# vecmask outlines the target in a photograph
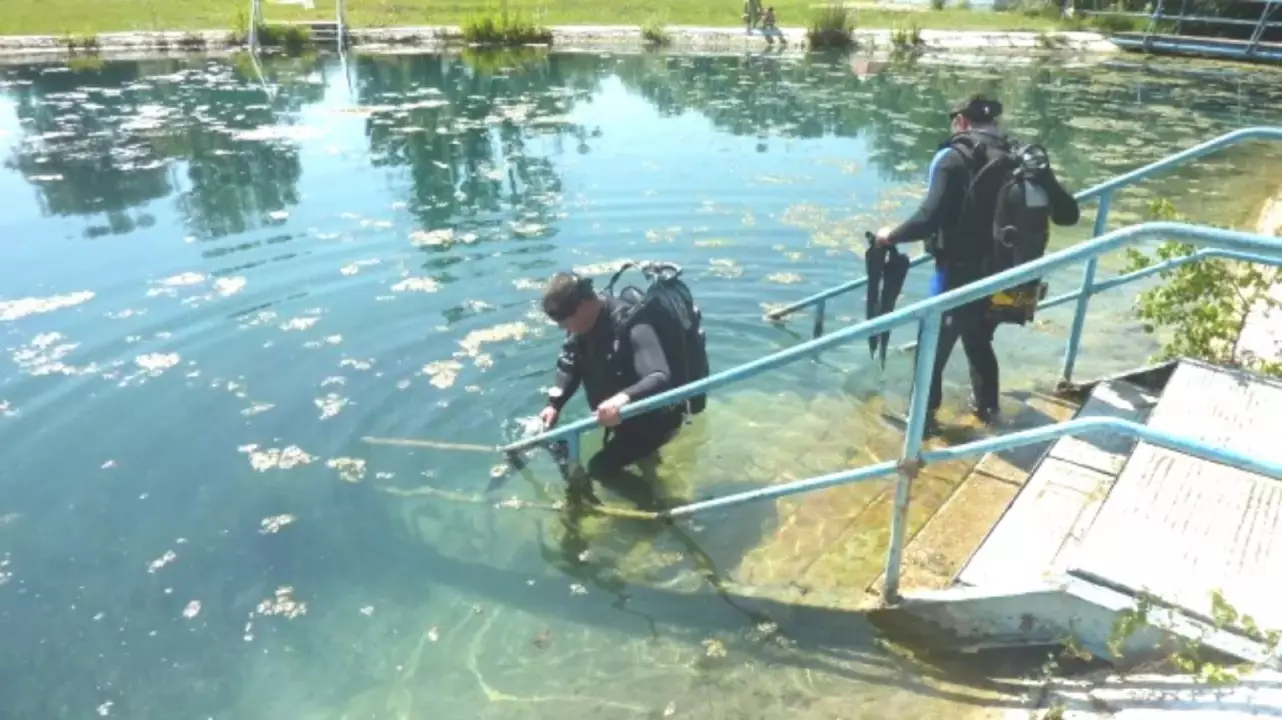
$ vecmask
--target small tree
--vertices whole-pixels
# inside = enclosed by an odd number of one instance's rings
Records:
[[[1277,268],[1227,260],[1207,259],[1188,263],[1157,273],[1163,284],[1139,294],[1136,311],[1147,333],[1162,331],[1169,338],[1163,343],[1160,357],[1164,360],[1184,356],[1282,377],[1282,363],[1238,351],[1240,338],[1254,309],[1276,309],[1282,304],[1271,296],[1270,291],[1279,279]],[[1151,266],[1156,261],[1165,261],[1194,254],[1196,247],[1187,243],[1167,241],[1158,248],[1155,259],[1133,249],[1128,249],[1128,272]],[[1170,201],[1162,199],[1150,203],[1150,220],[1183,220]]]

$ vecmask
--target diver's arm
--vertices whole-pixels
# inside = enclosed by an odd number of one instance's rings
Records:
[[[671,371],[657,334],[652,325],[645,323],[638,323],[631,329],[630,334],[634,367],[638,381],[622,391],[632,402],[663,392],[671,387]]]
[[[1054,224],[1061,226],[1069,226],[1074,225],[1080,220],[1080,210],[1078,202],[1059,182],[1053,172],[1048,170],[1043,184],[1048,194],[1051,205],[1051,219]]]
[[[930,239],[948,218],[955,215],[965,191],[967,172],[964,160],[958,152],[947,150],[940,159],[930,180],[928,193],[913,216],[891,231],[889,241],[894,244]]]
[[[581,382],[581,373],[578,360],[577,342],[572,338],[568,338],[563,346],[557,361],[557,373],[554,386],[548,393],[549,406],[559,412],[577,390]]]

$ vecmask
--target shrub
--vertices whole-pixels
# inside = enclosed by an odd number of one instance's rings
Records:
[[[911,23],[906,27],[897,26],[892,30],[891,39],[893,47],[897,50],[911,50],[920,47],[923,43],[921,35],[921,28],[915,23]]]
[[[658,47],[668,46],[671,42],[671,37],[666,30],[663,21],[655,17],[651,17],[641,28],[642,38],[647,45]]]
[[[553,39],[550,29],[525,20],[504,10],[497,15],[490,14],[474,17],[462,26],[462,35],[465,42],[472,44],[505,45],[509,46],[531,44],[551,45]]]
[[[290,25],[260,25],[258,31],[258,37],[260,44],[267,46],[282,47],[288,54],[295,55],[300,54],[313,46],[310,30],[306,26]]]
[[[813,16],[807,27],[807,40],[811,48],[823,48],[850,49],[854,44],[855,12],[842,5],[830,5],[821,10]]]

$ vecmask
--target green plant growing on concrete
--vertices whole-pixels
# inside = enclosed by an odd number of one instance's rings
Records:
[[[64,40],[64,44],[70,53],[74,55],[79,52],[84,52],[92,54],[98,52],[99,48],[99,43],[97,37],[93,35],[68,35]]]
[[[907,51],[917,49],[923,45],[922,32],[920,26],[915,23],[911,23],[906,26],[897,26],[892,29],[891,36],[891,43],[895,50],[900,51]]]
[[[930,8],[935,11],[939,11],[944,9],[946,0],[930,0]]]
[[[475,16],[462,25],[462,37],[465,42],[471,44],[510,46],[533,44],[551,45],[553,40],[552,34],[549,28],[530,22],[518,15],[509,13],[505,7],[500,12]]]
[[[669,45],[672,39],[670,35],[666,30],[664,22],[656,16],[653,16],[641,26],[641,35],[646,45],[653,47],[665,47]]]
[[[265,24],[258,27],[258,41],[264,46],[282,48],[288,55],[300,55],[313,47],[313,43],[310,30],[306,26],[290,25],[271,25]]]
[[[839,4],[826,6],[812,16],[807,26],[806,37],[811,49],[850,49],[855,45],[854,34],[856,23],[855,11]]]
[[[1150,614],[1155,604],[1153,596],[1145,592],[1140,592],[1137,596],[1135,606],[1119,613],[1115,620],[1109,637],[1106,641],[1106,646],[1115,659],[1124,657],[1122,650],[1124,644],[1140,630],[1150,625]]]
[[[1207,658],[1202,644],[1211,632],[1227,631],[1240,634],[1260,644],[1264,658],[1275,657],[1282,646],[1282,630],[1262,631],[1252,616],[1241,613],[1229,603],[1220,590],[1211,590],[1211,625],[1195,638],[1181,637],[1176,642],[1177,649],[1165,659],[1179,672],[1194,676],[1198,681],[1214,687],[1228,686],[1239,682],[1242,676],[1258,667],[1253,663],[1241,663],[1234,665],[1223,665]],[[1107,642],[1109,652],[1119,659],[1123,657],[1121,650],[1126,641],[1142,628],[1150,626],[1161,627],[1153,623],[1152,611],[1156,604],[1156,598],[1147,592],[1139,592],[1135,606],[1118,614]]]
[[[1274,309],[1282,305],[1269,292],[1279,279],[1277,269],[1227,260],[1205,259],[1158,272],[1162,284],[1139,294],[1136,311],[1146,332],[1165,336],[1159,356],[1161,360],[1190,357],[1270,375],[1282,376],[1282,363],[1241,353],[1237,350],[1242,332],[1256,308]],[[1129,248],[1127,273],[1148,267],[1156,261],[1166,261],[1194,254],[1197,248],[1189,243],[1165,242],[1156,250],[1155,258]],[[1160,199],[1150,203],[1149,219],[1179,221],[1182,217],[1168,200]]]

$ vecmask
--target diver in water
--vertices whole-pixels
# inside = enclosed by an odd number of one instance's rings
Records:
[[[1075,224],[1079,218],[1078,201],[1059,184],[1041,147],[1019,145],[1001,133],[998,124],[1003,105],[982,95],[974,95],[953,108],[948,115],[952,136],[943,144],[930,164],[928,193],[915,214],[896,228],[884,227],[875,234],[876,245],[885,247],[923,239],[936,264],[931,284],[931,295],[959,288],[1012,266],[1039,257],[1046,247],[1050,221],[1062,226]],[[998,323],[1024,321],[1002,319],[994,314],[992,298],[983,298],[944,314],[928,398],[927,433],[938,433],[936,414],[941,404],[942,375],[954,346],[960,338],[970,367],[973,413],[983,424],[995,424],[999,415],[999,366],[992,342]],[[1019,249],[1015,257],[994,257],[996,247]]]
[[[661,331],[650,318],[629,312],[636,306],[625,298],[597,294],[590,279],[570,273],[559,273],[553,277],[543,293],[542,305],[546,315],[568,333],[558,361],[555,385],[549,392],[548,404],[538,415],[547,429],[555,425],[563,408],[581,384],[585,389],[588,405],[607,432],[604,447],[591,458],[587,466],[588,476],[642,506],[655,503],[653,481],[629,473],[626,468],[648,459],[675,436],[685,417],[685,404],[663,407],[625,420],[620,417],[625,406],[675,387],[674,373],[661,341]]]

